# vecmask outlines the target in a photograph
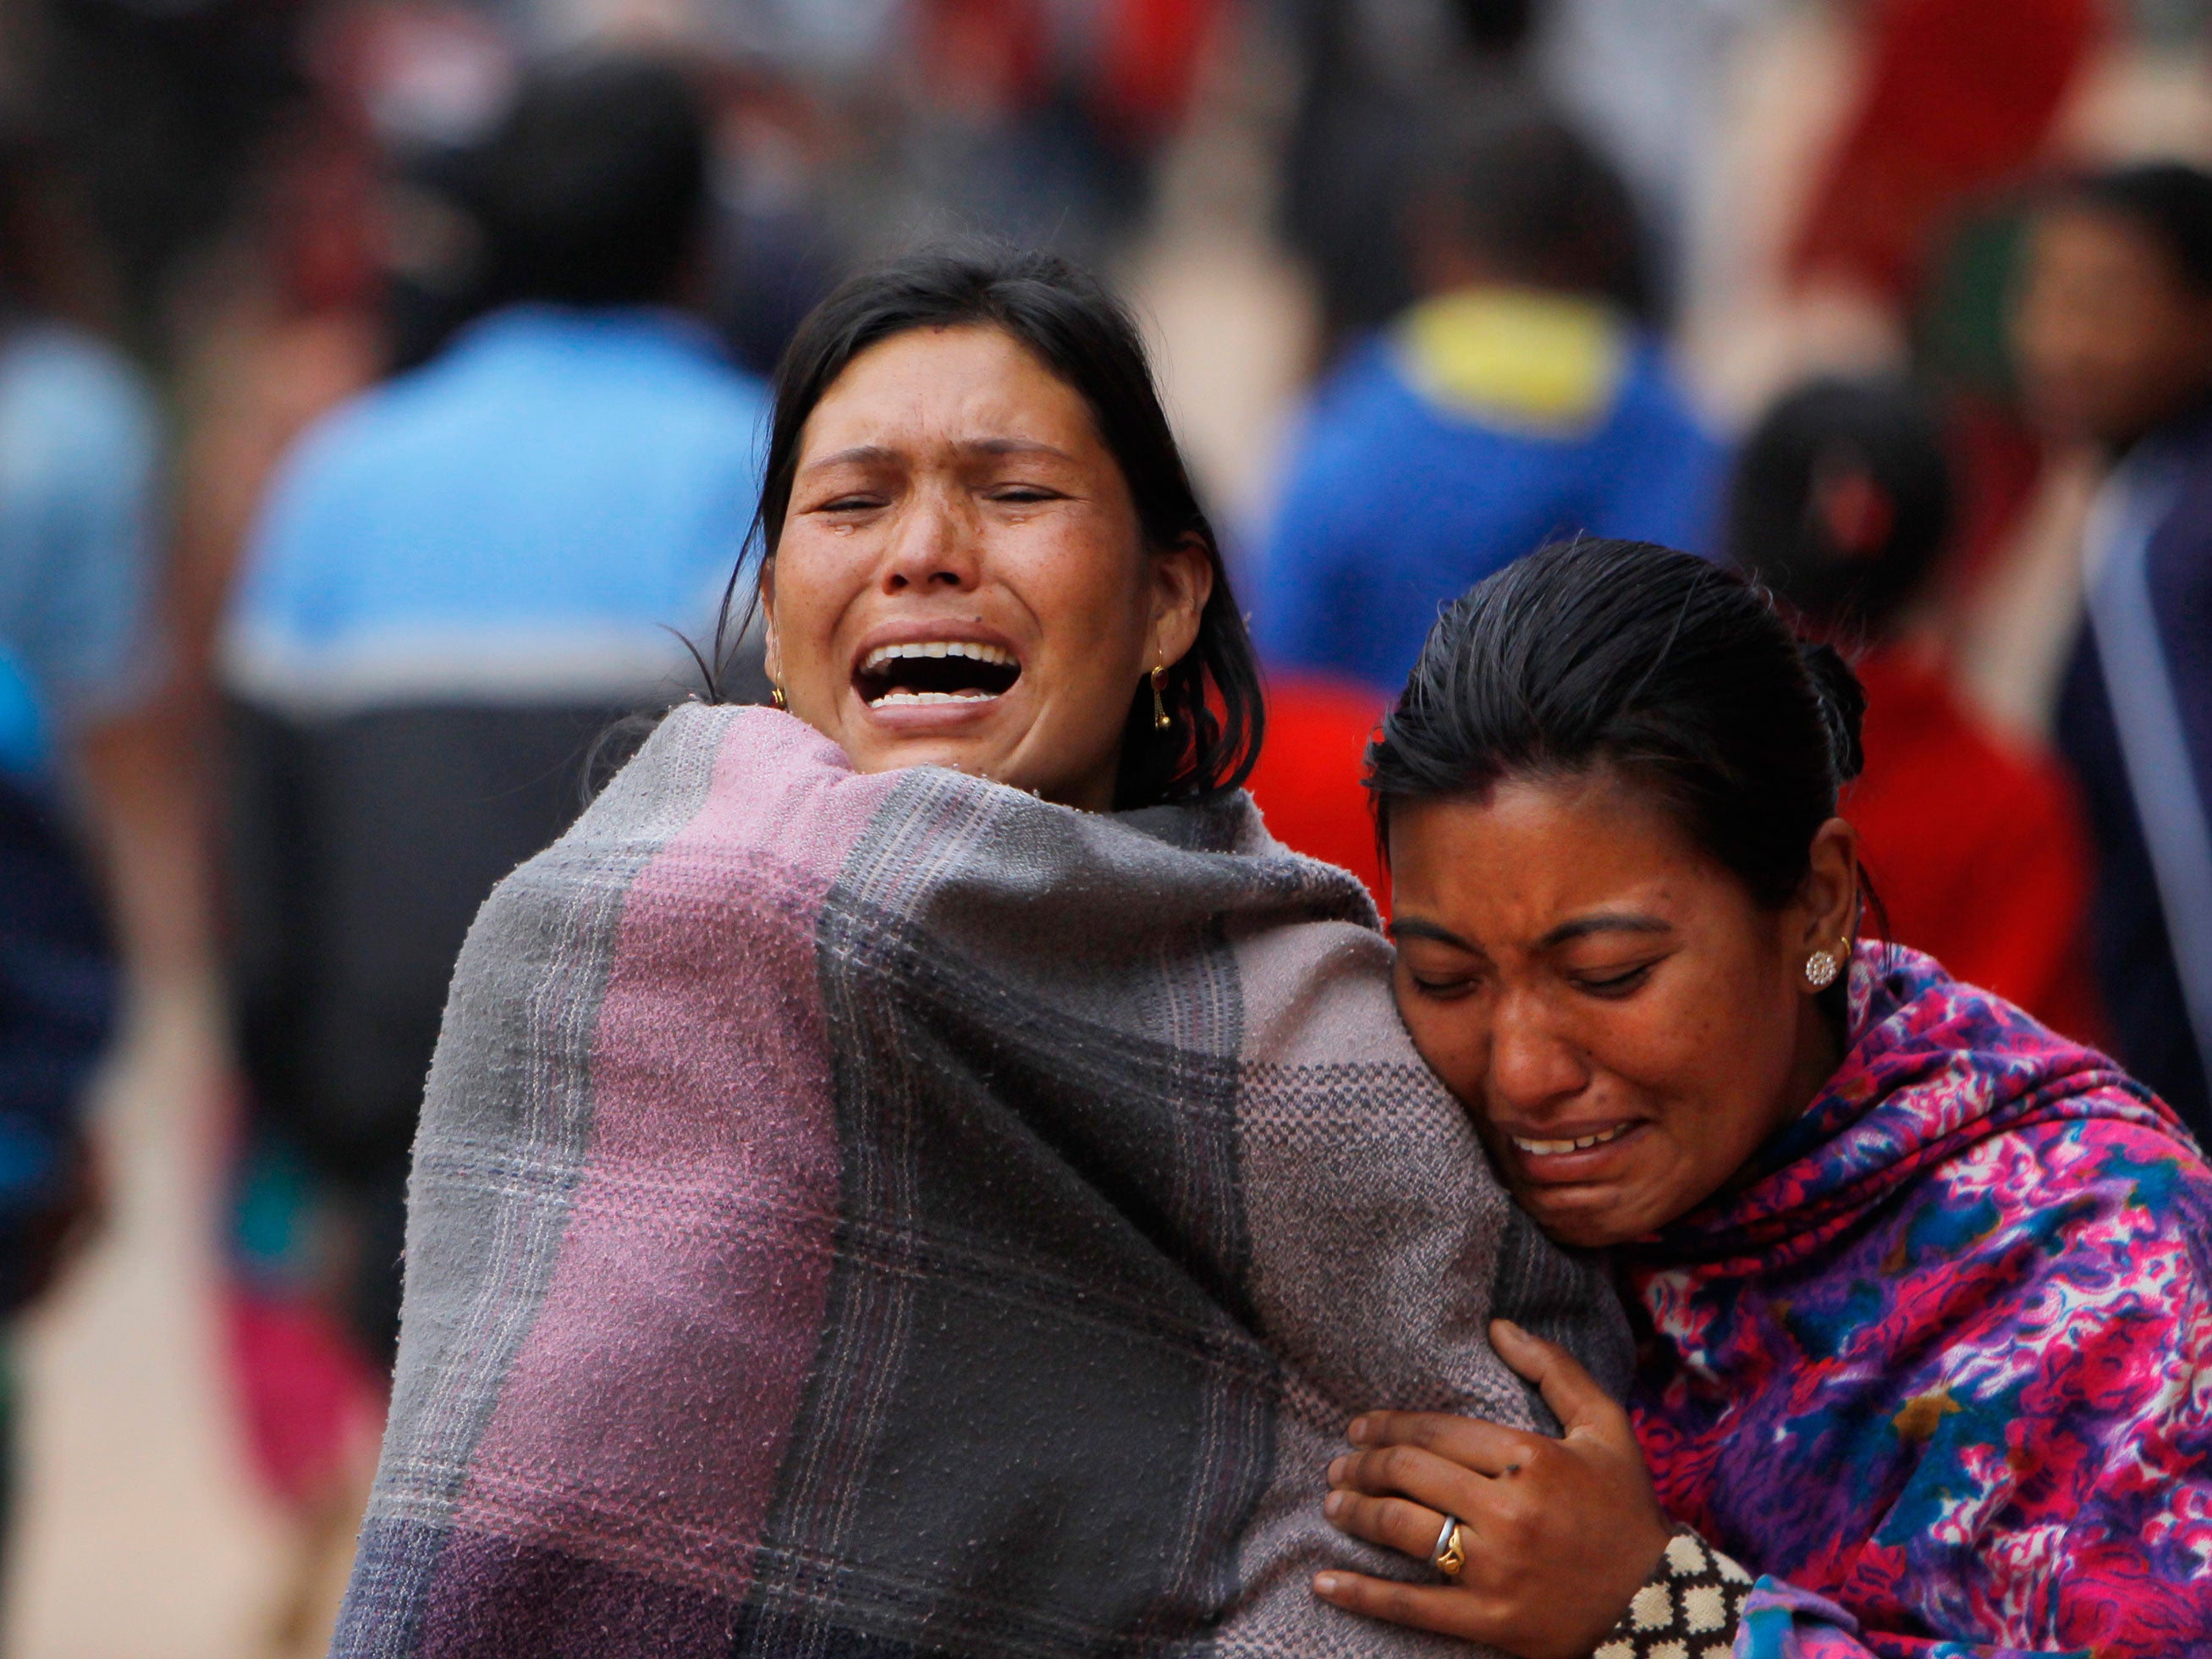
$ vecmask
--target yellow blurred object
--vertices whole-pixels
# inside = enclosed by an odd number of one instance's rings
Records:
[[[1627,326],[1615,309],[1601,301],[1528,289],[1487,287],[1455,291],[1417,304],[1401,319],[1395,333],[1407,378],[1423,396],[1447,413],[1539,435],[1567,438],[1584,435],[1608,416],[1629,359],[1631,341]]]

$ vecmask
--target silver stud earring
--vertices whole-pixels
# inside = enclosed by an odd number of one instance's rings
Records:
[[[1824,989],[1835,981],[1840,969],[1837,957],[1832,951],[1823,949],[1813,951],[1807,959],[1803,969],[1804,977],[1809,987],[1815,990]]]

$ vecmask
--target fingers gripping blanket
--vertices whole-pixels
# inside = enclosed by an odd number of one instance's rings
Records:
[[[1356,882],[1272,844],[1248,802],[1089,816],[939,769],[856,776],[835,747],[788,715],[695,706],[677,710],[565,839],[514,873],[484,906],[458,965],[415,1155],[403,1337],[384,1457],[334,1652],[348,1656],[969,1656],[1415,1654],[1444,1646],[1316,1603],[1307,1579],[1324,1562],[1414,1571],[1337,1538],[1319,1518],[1324,1468],[1352,1413],[1373,1405],[1456,1408],[1528,1426],[1540,1411],[1483,1339],[1493,1311],[1566,1342],[1615,1384],[1626,1376],[1626,1334],[1609,1290],[1540,1239],[1494,1186],[1461,1110],[1419,1064],[1389,1000],[1388,952]]]

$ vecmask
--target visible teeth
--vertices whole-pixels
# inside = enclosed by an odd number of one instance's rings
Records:
[[[1553,1156],[1587,1149],[1611,1141],[1626,1132],[1633,1125],[1621,1125],[1603,1132],[1571,1139],[1529,1139],[1516,1136],[1510,1137],[1517,1149],[1534,1156]]]
[[[893,690],[872,699],[869,705],[873,708],[933,704],[994,700],[994,695],[980,691],[961,691],[956,692]]]
[[[873,672],[887,662],[901,659],[938,659],[957,657],[996,665],[1012,667],[1018,665],[1013,654],[1005,648],[982,642],[956,641],[928,641],[882,646],[869,653],[861,663],[862,672]]]

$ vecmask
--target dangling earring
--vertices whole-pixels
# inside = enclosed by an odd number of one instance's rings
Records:
[[[1170,727],[1171,720],[1164,707],[1163,694],[1169,669],[1164,665],[1159,665],[1152,670],[1150,676],[1154,705],[1154,728],[1164,732]]]
[[[771,683],[771,697],[773,704],[777,709],[787,711],[788,705],[784,690],[780,683]]]
[[[1813,951],[1807,959],[1803,969],[1806,982],[1814,990],[1823,990],[1835,981],[1839,971],[1838,960],[1834,953],[1824,949]]]

